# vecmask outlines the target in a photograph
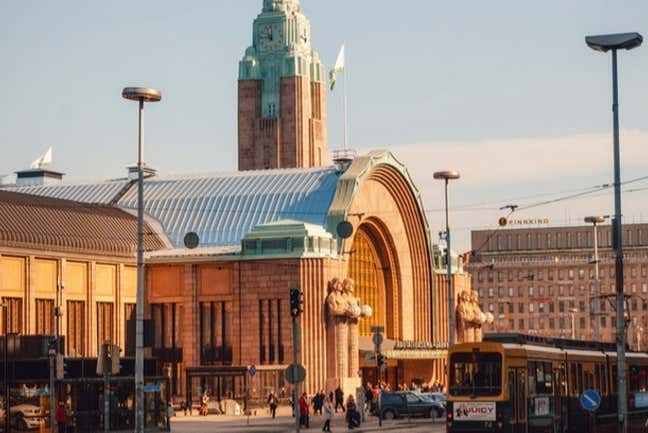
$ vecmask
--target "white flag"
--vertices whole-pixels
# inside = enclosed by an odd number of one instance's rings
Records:
[[[51,164],[52,162],[52,147],[50,146],[44,154],[37,159],[31,164],[31,168],[34,169],[38,169]]]
[[[336,74],[344,71],[345,67],[345,47],[343,43],[339,52],[334,68],[330,71],[329,75],[330,81],[330,87],[331,91],[334,89],[336,81]]]

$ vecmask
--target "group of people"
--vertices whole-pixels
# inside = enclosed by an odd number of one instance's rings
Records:
[[[360,426],[362,417],[357,407],[353,396],[349,395],[345,404],[344,399],[344,393],[339,386],[327,396],[323,390],[318,391],[311,399],[305,392],[300,396],[297,406],[300,426],[304,428],[310,428],[310,421],[311,405],[314,414],[318,414],[324,416],[323,432],[331,432],[331,423],[334,415],[340,409],[345,415],[345,421],[349,429],[353,429]],[[276,394],[273,390],[268,397],[268,406],[273,419],[276,417],[276,410],[279,402]]]

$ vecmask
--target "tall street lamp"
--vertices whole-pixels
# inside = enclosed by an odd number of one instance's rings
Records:
[[[10,413],[9,392],[8,369],[8,312],[9,310],[7,301],[0,303],[0,310],[2,310],[3,320],[4,345],[3,356],[4,401],[4,431],[8,433],[10,430]]]
[[[144,247],[144,213],[143,209],[144,201],[143,125],[143,118],[144,102],[157,102],[161,100],[161,92],[150,88],[127,87],[122,90],[122,98],[139,102],[139,110],[138,157],[137,167],[138,177],[137,224],[138,228],[137,247],[137,287],[136,310],[136,354],[135,377],[136,402],[135,433],[144,433],[144,395],[143,391],[144,377],[144,322]]]
[[[445,171],[435,172],[433,175],[434,179],[441,179],[445,181],[445,210],[446,232],[446,254],[447,276],[447,297],[448,319],[448,347],[452,347],[454,344],[454,317],[453,313],[454,299],[452,283],[451,254],[451,239],[449,226],[448,203],[448,184],[450,180],[456,180],[460,178],[460,174],[456,171],[449,170]]]
[[[579,312],[579,310],[575,308],[570,308],[569,310],[571,322],[571,338],[573,341],[576,337],[575,332],[575,314]]]
[[[603,52],[612,51],[613,123],[614,163],[614,187],[615,217],[613,222],[615,258],[616,294],[617,364],[618,396],[618,407],[619,433],[627,433],[627,404],[626,393],[627,389],[625,365],[626,325],[624,311],[623,261],[622,242],[621,200],[620,177],[619,121],[618,101],[617,50],[622,49],[629,50],[640,46],[643,40],[642,36],[638,33],[626,33],[591,36],[587,36],[584,41],[592,50]]]
[[[593,262],[595,266],[594,306],[594,311],[592,315],[595,321],[595,340],[600,342],[600,290],[599,267],[598,246],[597,225],[604,222],[607,217],[605,216],[589,216],[584,218],[584,222],[593,224],[594,240],[594,255]]]

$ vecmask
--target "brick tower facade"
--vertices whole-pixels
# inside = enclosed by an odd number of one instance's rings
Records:
[[[249,47],[239,65],[238,102],[238,150],[239,170],[245,170],[323,166],[327,164],[326,87],[324,68],[316,51],[310,47],[310,22],[301,12],[299,0],[264,0],[263,10],[253,23],[253,45]]]

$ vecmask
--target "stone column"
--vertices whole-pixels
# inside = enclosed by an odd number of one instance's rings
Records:
[[[337,316],[334,320],[335,325],[336,349],[335,358],[336,356],[336,369],[337,377],[346,377],[349,369],[349,326],[345,317]]]
[[[348,368],[346,376],[349,377],[357,377],[359,368],[359,332],[358,319],[348,319]]]

